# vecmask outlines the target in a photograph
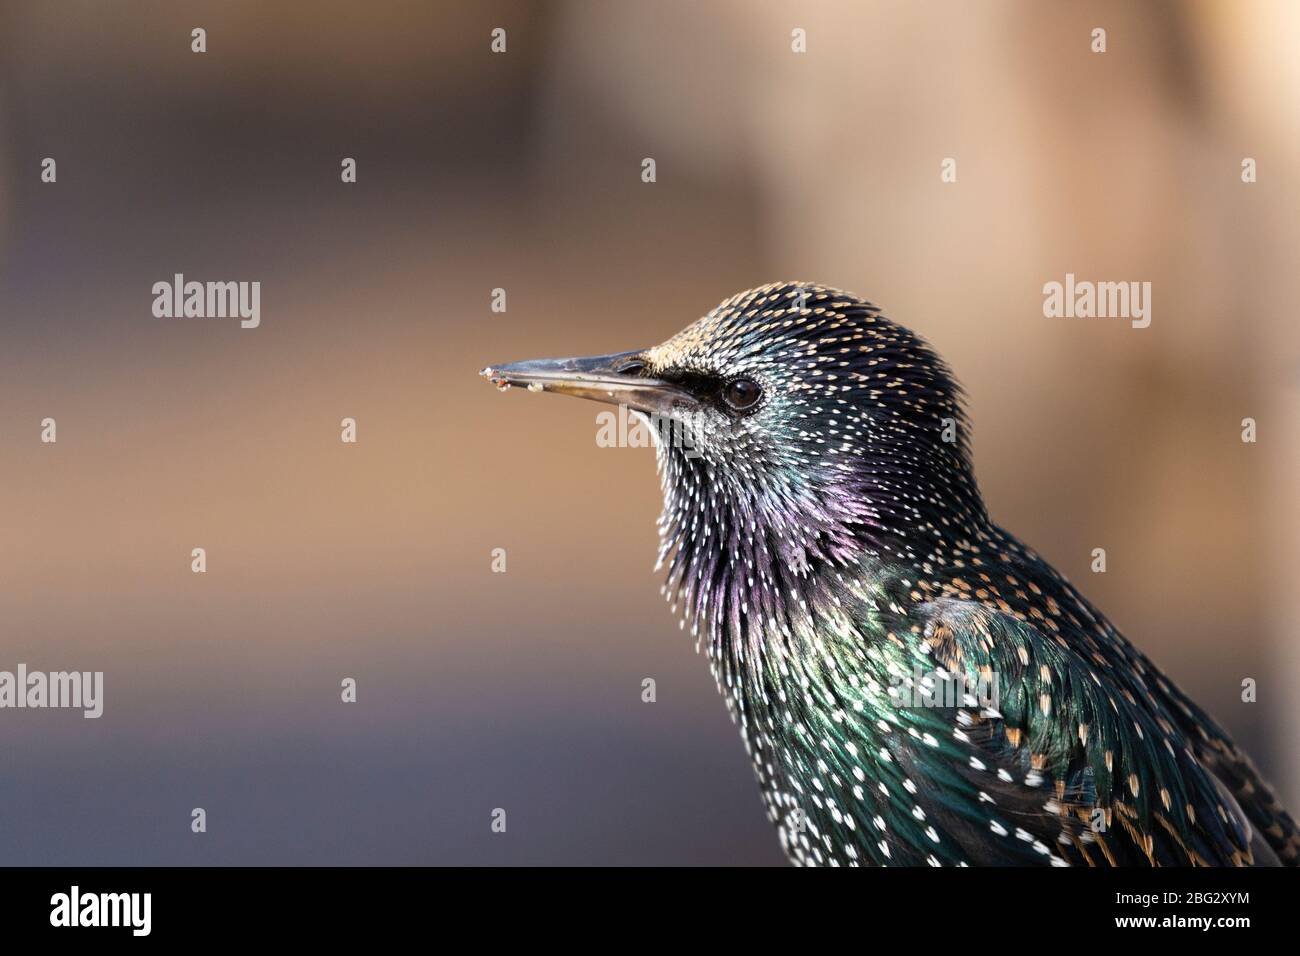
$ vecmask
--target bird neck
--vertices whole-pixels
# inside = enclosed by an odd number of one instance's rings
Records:
[[[990,525],[968,469],[940,483],[898,476],[898,468],[855,474],[852,484],[808,473],[786,481],[738,482],[716,464],[660,446],[660,467],[665,506],[660,521],[659,567],[668,569],[663,593],[701,648],[706,646],[721,683],[756,686],[781,676],[781,655],[804,654],[815,660],[830,623],[881,599],[909,602],[907,580],[917,578],[926,562],[951,543],[983,536]]]

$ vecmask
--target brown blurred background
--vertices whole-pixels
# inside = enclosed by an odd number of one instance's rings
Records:
[[[596,447],[595,408],[568,400],[492,392],[474,373],[488,362],[634,348],[660,341],[732,292],[775,279],[810,279],[861,292],[929,338],[958,370],[972,398],[977,471],[993,514],[1054,563],[1247,747],[1298,809],[1300,635],[1300,408],[1300,57],[1300,6],[1290,3],[753,3],[1,3],[0,27],[0,668],[105,670],[105,714],[0,710],[0,863],[779,863],[742,747],[701,659],[661,602],[653,566],[658,490],[651,451]],[[1043,318],[1041,286],[1070,272],[1083,279],[1152,281],[1153,324]],[[151,286],[179,271],[191,279],[261,281],[261,328],[242,331],[237,319],[154,319]],[[342,417],[358,420],[358,444],[339,442]],[[208,573],[190,573],[191,548],[207,548]],[[358,680],[358,703],[339,702],[341,678]],[[58,444],[38,441],[44,417],[58,420]],[[507,548],[508,573],[489,572],[493,547]],[[342,158],[357,158],[358,183],[340,183]],[[507,29],[507,54],[490,53],[490,30]],[[191,808],[207,810],[208,833],[190,833]],[[1259,702],[1240,702],[1244,677],[1259,680]],[[1258,419],[1258,444],[1240,442],[1245,416]],[[42,158],[57,159],[58,183],[40,182]],[[1242,158],[1257,159],[1259,182],[1241,183]],[[1094,547],[1107,549],[1108,573],[1089,572]],[[209,52],[190,53],[190,29],[202,26]],[[494,287],[507,289],[508,312],[488,311]],[[658,702],[641,703],[641,678],[657,680]],[[957,158],[958,182],[940,182],[943,158]],[[656,158],[658,182],[641,183],[642,158]],[[488,829],[495,807],[508,811],[506,835]],[[808,53],[790,52],[793,28],[807,30]],[[1107,29],[1107,53],[1089,51],[1095,26]]]

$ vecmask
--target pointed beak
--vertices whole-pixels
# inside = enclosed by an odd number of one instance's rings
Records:
[[[503,391],[515,385],[533,391],[544,391],[570,395],[608,404],[626,405],[629,409],[670,418],[674,411],[696,406],[697,401],[688,391],[673,383],[646,376],[640,350],[590,357],[525,361],[485,368],[479,373]]]

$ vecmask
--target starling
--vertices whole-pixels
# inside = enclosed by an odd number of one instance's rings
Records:
[[[664,595],[707,652],[715,679],[752,759],[768,814],[795,865],[1035,865],[1156,866],[1297,865],[1300,833],[1246,755],[1054,568],[990,519],[974,479],[962,393],[945,363],[924,340],[852,294],[810,283],[778,283],[736,294],[660,346],[606,356],[521,362],[482,370],[500,388],[516,385],[624,405],[653,427],[663,493],[659,567],[668,569]]]

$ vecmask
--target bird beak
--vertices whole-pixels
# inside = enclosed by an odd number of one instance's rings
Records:
[[[666,417],[683,408],[697,406],[697,401],[689,392],[677,385],[663,380],[647,377],[640,371],[630,374],[619,370],[642,362],[640,350],[607,355],[576,358],[532,360],[484,368],[480,374],[502,390],[521,385],[531,391],[544,391],[570,395],[608,404],[624,405],[633,410]]]

